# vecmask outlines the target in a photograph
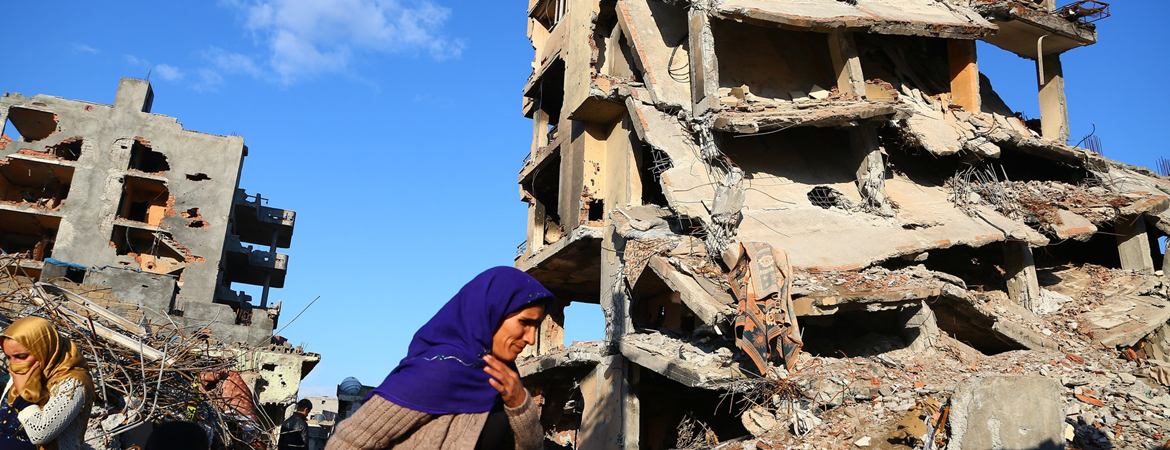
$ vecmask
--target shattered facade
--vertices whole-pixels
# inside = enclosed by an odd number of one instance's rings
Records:
[[[200,325],[211,327],[215,339],[225,342],[268,343],[279,315],[279,305],[268,305],[268,289],[283,287],[289,256],[276,250],[290,246],[296,212],[270,207],[260,195],[249,195],[237,186],[247,150],[242,137],[212,135],[184,129],[173,117],[150,113],[154,94],[148,81],[122,78],[113,106],[42,95],[27,97],[9,92],[0,101],[0,118],[9,134],[0,138],[0,249],[10,254],[27,253],[23,269],[46,280],[64,276],[75,282],[109,287],[124,302],[136,303],[156,322],[173,321],[183,326]],[[264,287],[264,298],[255,306],[250,296],[232,289],[233,282]]]
[[[1170,233],[1170,181],[1071,144],[1060,54],[1097,42],[1093,21],[1108,15],[1108,4],[1084,0],[1060,7],[1050,0],[690,0],[530,0],[528,34],[536,54],[524,91],[523,112],[534,124],[531,149],[519,173],[520,196],[528,205],[528,233],[514,264],[538,279],[559,298],[519,367],[526,383],[542,400],[542,423],[551,442],[567,448],[693,448],[785,444],[794,439],[817,449],[931,441],[957,448],[987,448],[988,423],[1018,422],[1022,431],[1002,448],[1151,447],[1166,440],[1170,397],[1157,375],[1167,360],[1167,294],[1159,239]],[[1036,62],[1036,72],[1018,74],[1037,80],[1041,117],[1029,120],[1009,107],[977,68],[977,40]],[[565,346],[564,307],[570,302],[599,303],[605,316],[605,341]],[[1000,412],[985,403],[987,388],[1035,392],[1042,405],[1005,401]],[[762,334],[745,325],[753,316],[765,328]],[[762,365],[743,349],[762,348]],[[916,417],[923,431],[907,426],[903,417]],[[1012,414],[1033,407],[1044,414]],[[1144,401],[1130,398],[1149,387]]]
[[[186,130],[174,118],[150,112],[154,94],[148,81],[122,78],[113,105],[9,93],[0,98],[0,120],[5,126],[0,148],[0,326],[27,315],[43,316],[78,344],[90,362],[98,392],[86,441],[96,449],[116,449],[143,443],[153,423],[182,419],[202,423],[226,448],[274,448],[273,427],[278,427],[286,407],[296,402],[300,383],[320,360],[320,356],[273,337],[281,306],[268,304],[269,289],[283,287],[288,257],[276,250],[290,246],[295,219],[294,211],[265,206],[267,200],[237,187],[247,149],[240,136],[218,136]],[[263,287],[262,299],[255,306],[250,296],[232,289],[235,282]]]

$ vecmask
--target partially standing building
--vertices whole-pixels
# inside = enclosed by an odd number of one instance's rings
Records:
[[[273,345],[273,333],[280,315],[280,304],[268,299],[270,289],[284,287],[289,256],[279,251],[290,246],[296,219],[296,212],[268,205],[268,199],[240,188],[239,181],[248,149],[241,136],[220,136],[184,129],[175,118],[150,112],[155,94],[146,80],[122,78],[113,105],[66,99],[47,95],[25,96],[8,92],[0,100],[0,119],[5,131],[0,138],[0,250],[16,259],[21,275],[71,289],[133,322],[156,328],[178,328],[184,337],[201,336],[223,344],[241,344],[252,351],[240,352],[241,370],[248,370],[260,403],[278,412],[296,399],[297,385],[319,360],[319,355]],[[258,286],[263,294],[257,300],[239,290],[240,285]],[[2,286],[7,293],[20,286]]]
[[[789,1],[530,0],[528,33],[536,54],[523,94],[523,114],[534,123],[531,148],[518,176],[521,197],[528,205],[528,230],[515,264],[548,286],[558,299],[521,369],[525,382],[543,397],[543,424],[556,444],[578,448],[668,448],[681,446],[679,424],[697,420],[722,439],[749,434],[744,404],[726,399],[762,378],[783,380],[801,358],[815,358],[818,366],[850,363],[848,357],[931,350],[940,339],[954,339],[984,354],[1057,348],[1054,339],[1036,331],[1051,292],[1077,298],[1086,268],[1096,264],[1156,282],[1164,251],[1155,243],[1170,230],[1165,214],[1170,183],[1148,170],[1111,161],[1090,150],[1071,145],[1060,55],[1098,40],[1092,21],[1108,14],[1108,4],[1083,1],[1059,8],[1051,1],[967,0],[823,0]],[[1018,75],[1037,80],[1041,117],[1028,119],[1008,106],[977,67],[978,40],[1035,62],[1036,71]],[[565,346],[563,308],[570,302],[599,303],[605,317],[604,342]],[[793,345],[746,342],[744,303],[769,300],[764,321]],[[1108,345],[1132,345],[1167,322],[1157,314],[1138,331]],[[1118,325],[1092,318],[1073,323],[1095,325],[1099,339]],[[1167,304],[1164,294],[1146,292],[1137,304]],[[749,281],[769,278],[776,289],[760,293]],[[769,361],[752,360],[740,351],[754,346]]]

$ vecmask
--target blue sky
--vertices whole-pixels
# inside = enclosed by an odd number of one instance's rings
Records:
[[[188,129],[217,134],[241,134],[250,149],[240,186],[274,200],[270,204],[299,211],[286,287],[272,294],[283,302],[282,327],[317,296],[322,298],[281,334],[323,356],[321,363],[302,385],[302,395],[330,395],[345,376],[355,376],[366,384],[377,384],[401,359],[411,336],[464,282],[486,267],[510,264],[525,233],[526,209],[519,199],[516,175],[531,143],[531,121],[520,116],[521,89],[530,71],[532,49],[526,38],[525,2],[374,0],[222,0],[216,2],[18,2],[8,5],[0,91],[112,103],[119,77],[150,77],[156,94],[153,112],[176,117]],[[1095,127],[1108,157],[1150,167],[1157,157],[1170,155],[1164,140],[1167,60],[1162,20],[1170,16],[1170,1],[1127,0],[1114,2],[1113,17],[1099,23],[1100,43],[1063,56],[1074,142]],[[1039,116],[1033,63],[981,44],[979,62],[1007,103],[1031,117]],[[573,305],[567,313],[566,340],[598,339],[602,334],[601,312],[595,305]]]

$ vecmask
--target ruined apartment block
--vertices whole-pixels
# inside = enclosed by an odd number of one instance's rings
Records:
[[[536,55],[523,94],[523,114],[534,123],[531,149],[519,173],[520,196],[528,205],[528,232],[514,264],[537,278],[560,299],[520,366],[526,385],[542,396],[542,421],[550,441],[566,448],[698,448],[731,441],[789,444],[802,438],[814,448],[845,448],[862,436],[892,436],[901,415],[935,399],[954,413],[929,428],[948,430],[950,442],[981,449],[971,394],[986,386],[959,384],[989,374],[1049,373],[1045,379],[1018,381],[1047,393],[1018,406],[1009,394],[999,409],[1033,408],[1051,418],[1002,448],[1056,448],[1105,435],[1118,447],[1160,438],[1133,420],[1110,422],[1096,406],[1092,381],[1071,385],[1041,366],[1073,353],[1061,370],[1079,370],[1091,356],[1130,351],[1137,371],[1167,362],[1169,305],[1160,272],[1164,264],[1159,239],[1170,233],[1169,182],[1148,170],[1115,162],[1071,144],[1060,55],[1097,41],[1093,22],[1108,15],[1108,5],[1090,0],[1059,6],[1050,0],[690,0],[530,0],[528,31]],[[784,318],[800,356],[769,355],[770,363],[760,368],[737,347],[738,278],[749,260],[773,265],[780,271],[778,303],[790,298]],[[1041,118],[1024,118],[1004,103],[978,68],[977,40],[1035,62],[1036,72],[1017,75],[1037,80]],[[567,346],[563,340],[564,308],[570,302],[599,303],[605,316],[605,341]],[[936,360],[949,365],[930,372],[920,365]],[[775,388],[772,398],[758,396],[761,385]],[[1060,419],[1075,408],[1075,426]],[[1161,412],[1146,416],[1170,424]],[[1035,446],[1049,437],[1055,447]]]
[[[122,78],[113,106],[42,95],[28,97],[10,93],[0,99],[0,116],[6,134],[0,138],[0,249],[9,254],[25,253],[22,270],[45,281],[64,278],[75,283],[108,287],[117,300],[141,310],[152,323],[175,323],[182,327],[207,327],[214,340],[268,345],[280,308],[267,302],[268,289],[283,287],[289,257],[277,249],[290,247],[295,219],[294,211],[269,207],[259,195],[248,195],[237,185],[247,150],[242,137],[212,135],[184,129],[174,118],[150,112],[154,94],[148,81]],[[256,306],[248,295],[232,290],[233,282],[263,287],[264,297]]]

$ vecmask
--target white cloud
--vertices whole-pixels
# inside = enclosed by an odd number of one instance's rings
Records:
[[[201,68],[196,71],[199,79],[196,83],[192,85],[192,88],[199,92],[211,92],[216,91],[223,82],[223,78],[220,74],[213,70],[205,68]]]
[[[101,53],[101,51],[88,45],[84,44],[77,43],[73,43],[72,46],[75,51],[83,52],[92,54],[96,54]]]
[[[174,81],[183,78],[185,74],[179,69],[173,66],[166,64],[159,64],[152,69],[165,80],[170,81]]]
[[[268,55],[265,67],[279,83],[289,84],[299,79],[318,74],[344,72],[356,56],[368,53],[424,52],[436,60],[458,57],[463,49],[463,41],[445,35],[443,28],[452,11],[426,0],[412,1],[409,5],[397,0],[221,0],[220,5],[241,9],[245,17],[245,26],[267,47]],[[232,61],[239,62],[245,59],[251,64],[235,64],[239,71],[255,75],[259,69],[251,58],[212,48],[210,58],[218,65]]]
[[[228,73],[241,73],[250,75],[259,78],[263,77],[264,73],[263,69],[250,57],[242,54],[230,52],[216,47],[212,47],[203,52],[203,57],[212,63],[218,70]]]
[[[149,62],[143,59],[137,57],[133,55],[125,54],[124,53],[123,58],[128,64],[138,66],[149,66],[150,64]]]

